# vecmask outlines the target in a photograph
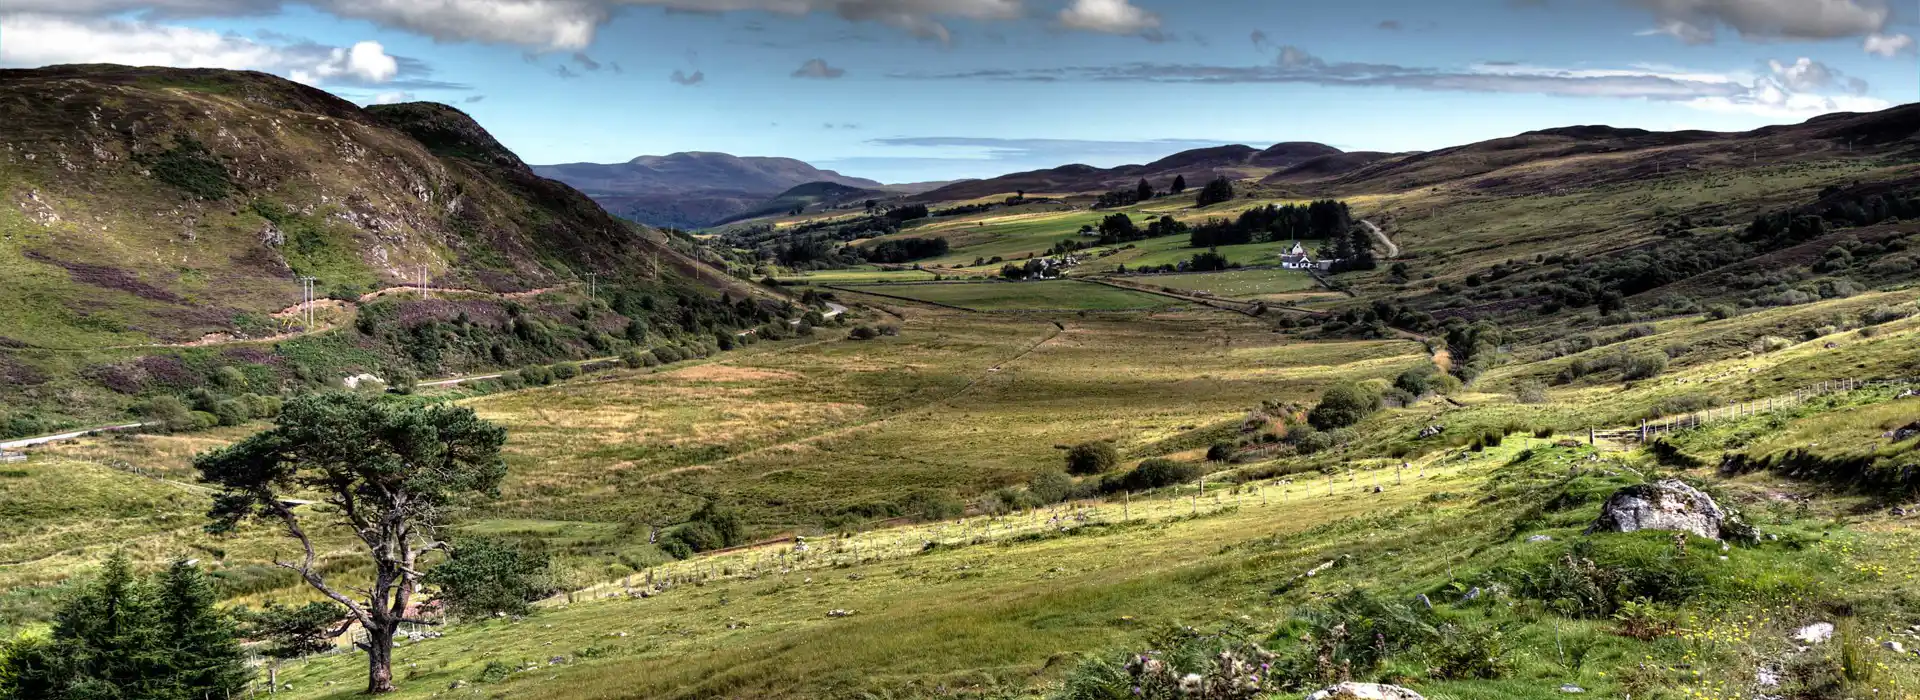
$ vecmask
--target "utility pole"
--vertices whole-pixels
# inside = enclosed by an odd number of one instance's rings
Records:
[[[423,299],[427,298],[428,292],[428,287],[427,283],[428,275],[428,266],[424,263],[419,266],[420,271],[419,276],[419,287],[421,298]]]
[[[590,302],[597,301],[597,273],[588,272],[586,275],[588,279]]]

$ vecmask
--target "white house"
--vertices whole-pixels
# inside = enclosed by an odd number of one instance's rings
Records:
[[[1281,255],[1281,266],[1285,269],[1312,269],[1316,267],[1315,262],[1306,251],[1300,243],[1295,241],[1291,249]]]

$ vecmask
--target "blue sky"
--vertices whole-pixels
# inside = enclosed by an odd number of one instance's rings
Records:
[[[1553,126],[1600,123],[1656,129],[1745,129],[1837,111],[1872,110],[1920,99],[1913,38],[1919,8],[1876,0],[1217,0],[130,0],[0,0],[0,66],[103,62],[261,69],[320,86],[359,103],[431,99],[460,106],[531,163],[622,161],[638,155],[693,150],[796,157],[850,174],[893,182],[979,177],[1076,162],[1104,166],[1143,161],[1202,144],[1319,141],[1350,150],[1426,150]]]

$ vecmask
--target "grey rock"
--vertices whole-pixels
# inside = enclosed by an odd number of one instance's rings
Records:
[[[1830,640],[1835,630],[1834,624],[1826,622],[1815,622],[1799,629],[1791,636],[1792,640],[1808,644],[1817,644],[1824,643]]]
[[[1559,687],[1558,692],[1570,694],[1578,694],[1588,692],[1583,688],[1574,684],[1568,683]]]
[[[1906,650],[1902,642],[1893,640],[1882,643],[1882,647],[1896,654],[1905,654]]]
[[[1423,696],[1409,689],[1397,686],[1381,684],[1344,682],[1337,685],[1326,688],[1309,695],[1306,700],[1426,700]]]
[[[1553,540],[1552,536],[1544,535],[1535,535],[1527,538],[1526,542],[1531,543],[1549,542]]]
[[[1724,536],[1747,539],[1757,538],[1757,534],[1721,509],[1712,497],[1676,479],[1667,479],[1653,484],[1640,484],[1624,488],[1611,495],[1603,506],[1599,517],[1587,532],[1632,532],[1647,530],[1687,532],[1705,538],[1719,540]]]

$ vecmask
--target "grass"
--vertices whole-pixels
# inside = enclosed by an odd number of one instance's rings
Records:
[[[908,268],[904,269],[885,269],[875,266],[865,266],[841,270],[819,270],[778,277],[780,282],[792,284],[856,284],[923,281],[932,281],[935,276],[935,272]]]
[[[1073,280],[1048,280],[1027,282],[978,282],[848,287],[853,290],[939,303],[979,311],[1127,311],[1169,307],[1179,303],[1162,297]]]
[[[1252,269],[1205,273],[1161,275],[1131,278],[1130,281],[1161,287],[1197,292],[1205,292],[1214,296],[1238,299],[1276,299],[1289,297],[1293,293],[1313,289],[1318,285],[1309,274],[1303,271],[1278,269]]]

